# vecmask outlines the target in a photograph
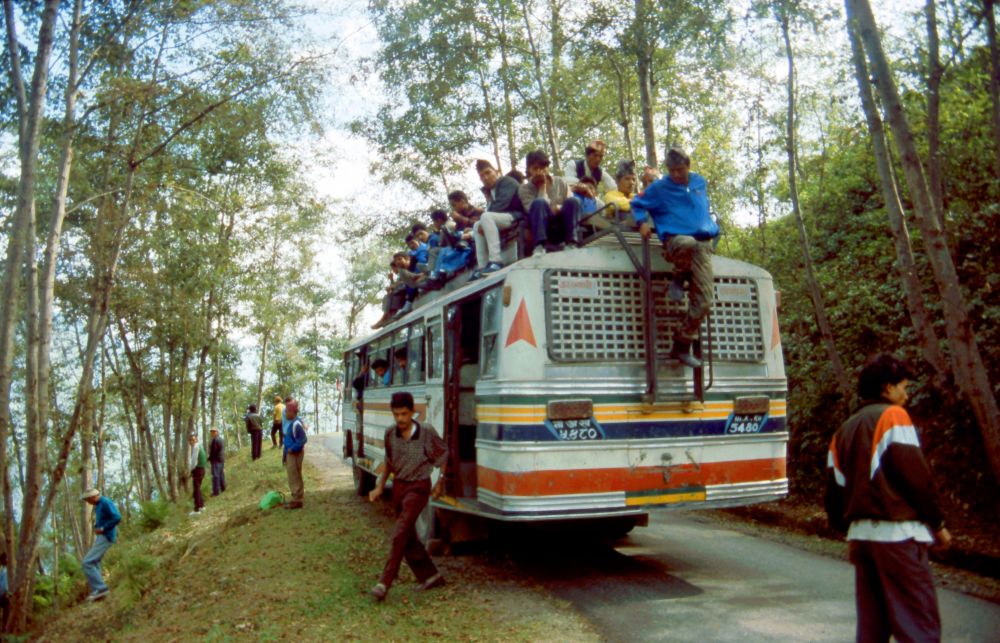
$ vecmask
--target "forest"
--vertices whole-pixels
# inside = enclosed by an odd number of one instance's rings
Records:
[[[526,152],[543,148],[559,168],[579,157],[593,138],[607,142],[607,167],[625,159],[662,169],[666,149],[680,145],[706,180],[724,232],[717,252],[766,267],[781,293],[779,316],[789,389],[789,470],[793,501],[816,503],[821,494],[827,444],[852,407],[855,375],[870,355],[887,350],[902,357],[919,373],[910,406],[953,525],[997,525],[1000,464],[999,368],[1000,268],[995,249],[1000,239],[1000,58],[993,1],[647,0],[464,0],[300,2],[289,0],[3,0],[4,43],[0,60],[0,278],[0,473],[3,550],[8,552],[12,611],[3,631],[21,631],[68,601],[89,541],[90,507],[77,499],[92,486],[115,498],[128,521],[187,497],[186,436],[219,426],[231,448],[242,447],[244,408],[293,391],[318,429],[334,430],[342,381],[341,348],[376,315],[390,256],[414,221],[424,221],[457,188],[478,196],[474,159],[487,158],[503,171],[523,166]],[[337,165],[328,159],[365,149],[363,180]]]

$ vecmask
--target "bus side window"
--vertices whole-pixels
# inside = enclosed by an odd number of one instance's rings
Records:
[[[409,329],[404,327],[392,335],[392,345],[390,353],[391,375],[391,385],[396,386],[402,385],[407,383],[406,373],[409,361],[409,357],[407,353],[407,344]]]
[[[443,376],[444,368],[443,336],[439,326],[441,322],[439,316],[428,321],[426,331],[426,347],[427,353],[426,358],[428,370],[427,375],[428,380],[439,379]]]
[[[424,325],[422,320],[410,326],[409,331],[409,339],[406,345],[407,355],[407,382],[410,383],[424,382],[425,361],[424,348]]]
[[[501,308],[501,288],[495,288],[484,294],[482,312],[483,317],[482,324],[482,366],[481,377],[496,377],[499,348],[498,344]]]

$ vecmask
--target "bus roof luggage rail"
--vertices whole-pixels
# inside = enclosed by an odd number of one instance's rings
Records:
[[[583,239],[580,246],[595,244],[606,245],[617,244],[624,250],[641,278],[643,285],[643,308],[646,387],[641,399],[644,404],[678,401],[696,401],[704,403],[705,393],[714,383],[714,369],[711,336],[711,323],[707,324],[709,330],[703,346],[702,339],[692,343],[695,356],[703,363],[701,367],[692,369],[693,397],[686,394],[675,394],[663,395],[658,392],[656,338],[656,315],[653,282],[652,264],[649,240],[634,232],[626,230],[619,220]],[[642,256],[641,261],[632,246],[641,244]],[[706,363],[709,371],[709,380],[706,387],[704,372]]]

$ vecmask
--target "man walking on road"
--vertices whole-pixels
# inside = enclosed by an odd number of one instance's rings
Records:
[[[212,485],[212,496],[217,496],[226,490],[224,467],[224,443],[221,437],[218,427],[211,427],[211,438],[208,459],[211,465]]]
[[[384,600],[404,558],[425,591],[444,585],[445,579],[438,571],[416,533],[416,520],[432,496],[436,498],[441,495],[448,454],[446,445],[431,426],[419,424],[414,418],[414,401],[410,392],[393,393],[390,404],[396,425],[386,430],[385,443],[386,462],[375,488],[369,494],[370,501],[374,502],[382,495],[390,472],[394,474],[392,501],[397,518],[391,537],[391,550],[379,581],[369,592],[378,601]],[[431,489],[430,476],[434,466],[442,469],[437,482]]]
[[[291,495],[291,501],[285,504],[285,509],[302,509],[304,496],[304,484],[302,476],[302,469],[304,457],[304,449],[307,439],[304,424],[298,416],[299,406],[297,401],[293,399],[288,399],[285,404],[285,418],[287,422],[283,443],[284,449],[284,459]]]
[[[930,470],[922,454],[916,429],[903,406],[908,398],[907,387],[912,376],[904,363],[890,354],[880,354],[863,368],[858,381],[859,410],[836,431],[828,451],[826,508],[832,528],[847,532],[851,562],[855,565],[856,588],[857,636],[858,642],[888,642],[891,634],[897,641],[941,641],[941,626],[935,589],[928,562],[928,550],[935,540],[947,548],[952,537],[945,527]]]
[[[81,499],[94,507],[94,542],[82,562],[82,568],[91,589],[87,601],[97,601],[103,599],[109,592],[109,588],[104,582],[101,570],[101,560],[107,551],[116,541],[116,527],[121,519],[120,514],[113,502],[109,498],[105,497],[96,489],[91,489],[82,494]]]

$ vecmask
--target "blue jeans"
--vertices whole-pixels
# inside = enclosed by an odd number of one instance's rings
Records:
[[[96,535],[94,543],[84,558],[82,563],[83,571],[91,588],[91,593],[106,591],[108,588],[103,579],[100,566],[103,556],[113,543],[102,534]]]
[[[574,197],[568,197],[561,206],[558,218],[554,215],[549,203],[543,199],[536,199],[530,204],[528,212],[528,219],[533,241],[532,249],[547,242],[556,243],[574,243],[578,241],[576,230],[582,215],[581,201]],[[548,238],[551,230],[553,239]]]
[[[216,496],[225,491],[226,487],[224,469],[224,462],[211,462],[212,488],[212,495]]]

